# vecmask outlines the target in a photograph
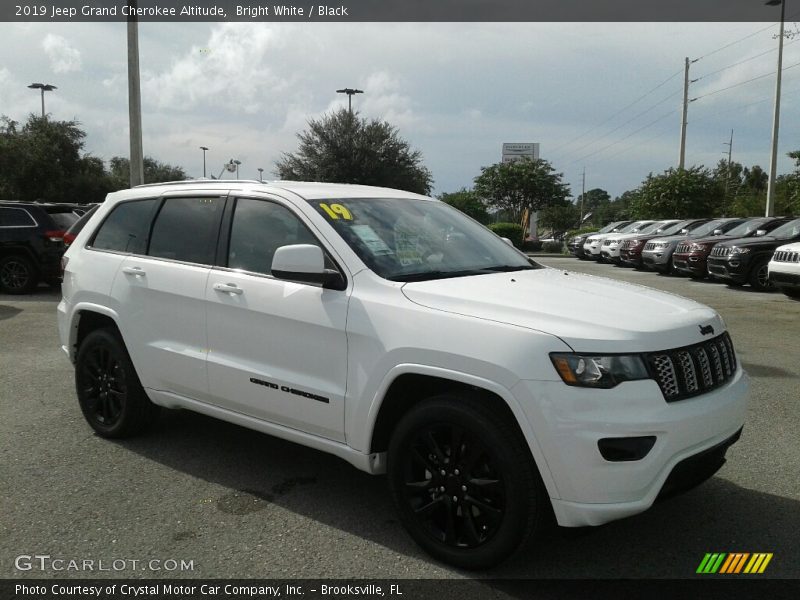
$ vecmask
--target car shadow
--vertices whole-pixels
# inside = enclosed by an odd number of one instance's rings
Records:
[[[724,467],[719,474],[696,489],[658,503],[646,513],[599,527],[576,529],[553,528],[545,537],[490,571],[467,573],[441,565],[456,574],[485,578],[681,578],[695,576],[696,568],[706,552],[774,552],[769,575],[776,577],[797,577],[796,532],[800,530],[800,501],[745,488],[726,480]],[[130,451],[175,470],[220,486],[227,491],[209,500],[221,512],[230,515],[246,515],[274,504],[304,517],[383,546],[397,553],[434,562],[418,548],[398,524],[385,478],[372,476],[355,469],[340,458],[188,411],[166,411],[149,434],[133,439],[114,442]]]

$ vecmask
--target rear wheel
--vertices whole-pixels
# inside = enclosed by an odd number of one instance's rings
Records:
[[[132,436],[144,429],[155,419],[158,413],[158,407],[152,404],[143,389],[122,341],[115,330],[106,328],[96,330],[88,334],[79,349],[76,362],[76,389],[80,406],[86,420],[99,435],[109,438],[120,438]]]
[[[38,274],[35,266],[31,260],[24,256],[20,255],[13,255],[0,258],[0,292],[11,294],[27,294],[33,291],[37,285],[38,281]]]
[[[769,281],[768,264],[770,259],[762,258],[752,267],[748,280],[752,288],[758,291],[771,291],[773,288],[773,284]]]
[[[415,541],[432,556],[448,564],[467,569],[488,568],[502,561],[518,548],[532,533],[545,525],[551,512],[549,499],[526,443],[515,424],[490,408],[486,399],[476,395],[458,396],[447,394],[432,398],[418,405],[403,417],[392,437],[388,454],[388,472],[390,485],[401,522]]]

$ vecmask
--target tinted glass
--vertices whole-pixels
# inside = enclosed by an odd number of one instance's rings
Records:
[[[769,235],[779,239],[792,239],[800,235],[800,219],[795,219],[774,229]]]
[[[86,212],[66,231],[76,237],[80,233],[96,210],[100,207],[99,206],[95,206]]]
[[[759,228],[763,228],[764,220],[751,220],[743,223],[736,227],[730,230],[725,234],[734,237],[745,237],[759,229]]]
[[[459,211],[442,202],[410,199],[361,199],[324,200],[308,201],[329,223],[370,269],[382,277],[397,281],[412,281],[484,274],[534,268],[524,255],[515,250],[486,228],[465,216]]]
[[[651,233],[655,233],[666,236],[678,233],[681,229],[685,228],[687,222],[686,221],[680,222],[669,225],[662,225]]]
[[[219,211],[223,202],[222,198],[167,198],[157,216],[152,232],[148,252],[150,256],[200,264],[211,264],[213,256],[213,249],[216,242],[219,222]]]
[[[316,239],[302,222],[287,208],[272,202],[248,199],[238,199],[234,213],[231,228],[227,267],[258,273],[270,274],[274,253],[281,246],[296,244],[306,244],[319,245]]]
[[[104,221],[96,234],[91,246],[97,249],[143,254],[146,249],[146,239],[156,199],[133,201],[121,203],[114,208]]]
[[[0,208],[0,226],[7,227],[32,227],[36,225],[35,221],[26,210],[18,208]]]
[[[652,222],[646,221],[636,221],[631,223],[623,228],[617,233],[635,233],[639,232],[642,228]]]
[[[77,221],[79,216],[72,212],[67,213],[50,213],[50,216],[57,228],[64,231],[68,229]]]

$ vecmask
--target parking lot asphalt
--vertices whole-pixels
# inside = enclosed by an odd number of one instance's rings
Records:
[[[749,413],[741,441],[729,450],[727,463],[714,478],[686,494],[661,502],[643,514],[597,528],[558,530],[492,571],[471,575],[434,562],[411,541],[396,520],[385,478],[365,475],[335,457],[185,411],[165,414],[150,433],[130,441],[108,441],[94,435],[78,410],[71,366],[59,349],[55,312],[59,291],[42,287],[34,296],[0,296],[0,578],[35,577],[416,578],[691,578],[706,552],[774,552],[764,577],[800,578],[800,442],[800,377],[799,372],[800,304],[777,293],[768,294],[558,257],[538,258],[548,266],[613,277],[687,296],[718,309],[729,327],[739,358],[753,380]],[[47,555],[68,560],[126,561],[123,570],[91,571],[17,570],[19,555]],[[191,570],[171,570],[170,560],[192,562]]]

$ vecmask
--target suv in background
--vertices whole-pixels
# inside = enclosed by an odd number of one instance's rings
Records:
[[[119,438],[138,433],[156,417],[159,406],[192,410],[333,454],[370,474],[386,473],[400,522],[419,545],[442,562],[474,570],[497,564],[555,519],[563,526],[597,525],[644,511],[661,495],[701,482],[721,467],[727,448],[739,438],[747,410],[747,380],[723,321],[715,310],[680,296],[608,279],[543,267],[479,224],[442,201],[398,190],[354,185],[243,181],[193,181],[145,186],[109,194],[66,252],[63,297],[57,309],[61,347],[75,366],[77,403],[89,425],[102,437]]]
[[[781,246],[777,248],[768,266],[770,283],[779,289],[786,295],[793,298],[800,298],[800,243],[794,243]]]
[[[618,221],[610,223],[598,231],[585,233],[574,236],[567,245],[569,252],[573,255],[582,260],[586,259],[586,254],[584,248],[584,244],[589,236],[601,234],[614,233],[619,231],[624,227],[630,224],[633,221]]]
[[[673,255],[673,263],[675,270],[678,274],[687,275],[693,278],[703,279],[708,275],[707,266],[707,260],[712,249],[716,244],[732,239],[752,237],[766,233],[786,222],[786,217],[758,217],[749,219],[724,233],[704,238],[692,238],[686,239],[678,244]]]
[[[585,256],[595,260],[602,261],[601,250],[605,239],[609,236],[614,234],[633,233],[637,232],[646,226],[650,225],[654,221],[650,220],[641,220],[632,222],[613,233],[595,234],[590,235],[586,240],[584,244],[584,248]]]
[[[0,293],[15,294],[24,294],[32,292],[41,280],[55,285],[60,280],[60,261],[65,249],[63,238],[66,231],[78,218],[70,205],[0,201]]]
[[[673,255],[678,244],[687,239],[706,237],[710,235],[720,235],[747,220],[743,218],[723,218],[700,224],[695,228],[684,231],[677,235],[652,239],[646,243],[642,252],[642,262],[643,266],[664,274],[670,274],[673,270]]]
[[[731,240],[715,245],[708,259],[708,270],[711,275],[724,281],[730,285],[743,285],[748,282],[752,288],[759,291],[766,291],[772,288],[769,278],[769,263],[775,250],[786,243],[800,240],[800,219],[794,219],[776,228],[767,236]]]
[[[638,236],[667,230],[680,221],[676,220],[659,220],[630,233],[618,233],[607,236],[603,242],[601,252],[601,260],[609,261],[617,265],[621,263],[620,253],[622,244],[626,240],[634,238]]]
[[[642,252],[647,241],[663,236],[669,236],[679,232],[686,234],[693,229],[706,222],[709,219],[694,219],[676,222],[665,227],[661,227],[649,233],[637,234],[634,238],[623,239],[620,248],[620,260],[622,264],[629,266],[633,266],[638,269],[642,266]]]

